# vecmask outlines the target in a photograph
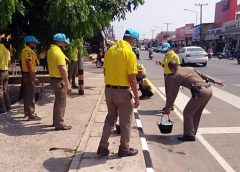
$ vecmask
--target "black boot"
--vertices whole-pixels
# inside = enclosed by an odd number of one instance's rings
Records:
[[[184,136],[180,136],[179,135],[178,140],[185,141],[195,141],[195,139],[196,141],[195,136],[183,135]]]
[[[107,149],[109,148],[104,148],[100,146],[99,145],[97,152],[98,155],[103,156],[108,156],[110,153],[111,152]]]
[[[119,146],[118,157],[125,157],[130,156],[134,156],[138,154],[138,150],[136,149],[131,148],[128,150],[122,150]]]

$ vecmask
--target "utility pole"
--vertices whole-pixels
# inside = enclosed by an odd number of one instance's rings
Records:
[[[168,36],[169,26],[171,24],[173,23],[166,23],[165,23],[163,24],[167,25],[166,38],[166,40]]]
[[[152,34],[152,45],[153,45],[154,33],[156,30],[151,30]]]
[[[199,6],[200,8],[200,44],[202,47],[202,40],[203,42],[202,37],[202,12],[203,6],[207,6],[209,4],[207,3],[202,4],[204,3],[197,3],[199,4],[195,4],[195,6]]]

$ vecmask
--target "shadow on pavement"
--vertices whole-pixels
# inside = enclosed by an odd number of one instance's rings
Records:
[[[72,159],[72,157],[56,158],[52,157],[50,158],[43,163],[44,168],[50,172],[66,172],[70,169],[67,168],[70,166],[70,163]]]
[[[99,165],[104,164],[108,161],[109,161],[117,159],[122,159],[120,158],[119,158],[117,154],[113,153],[110,153],[110,155],[106,157],[102,157],[96,154],[96,152],[84,152],[82,156],[81,163],[80,169],[79,167],[78,170],[84,169],[85,168]],[[114,170],[114,167],[110,167],[109,170]],[[77,154],[74,156],[78,156]],[[69,169],[72,170],[74,169]]]
[[[150,141],[163,144],[166,145],[176,145],[184,143],[180,141],[176,138],[181,135],[164,135],[160,134],[160,130],[159,132],[159,135],[145,135],[145,136],[148,142],[149,141]]]

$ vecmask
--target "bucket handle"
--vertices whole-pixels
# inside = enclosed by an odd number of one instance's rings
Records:
[[[170,114],[166,115],[168,116],[168,121],[171,122],[172,122],[170,119]],[[164,115],[165,114],[161,115],[161,124],[162,122],[163,116],[166,116]]]

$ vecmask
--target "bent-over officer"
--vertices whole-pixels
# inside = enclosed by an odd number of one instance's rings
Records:
[[[51,86],[53,90],[55,95],[55,99],[53,111],[53,126],[54,126],[56,130],[69,130],[73,127],[67,126],[64,121],[64,117],[66,106],[66,102],[67,94],[71,94],[72,88],[69,82],[68,77],[66,62],[68,59],[62,51],[61,48],[65,49],[66,45],[70,43],[65,34],[61,33],[58,33],[54,35],[53,40],[54,41],[51,45],[47,53],[47,60],[49,69],[49,73],[51,78]]]
[[[164,69],[164,73],[165,89],[165,94],[168,95],[169,91],[170,83],[171,77],[172,79],[172,74],[168,66],[168,63],[173,60],[176,61],[177,64],[180,64],[180,60],[178,55],[171,49],[171,45],[168,43],[163,43],[162,46],[162,52],[166,54],[165,55],[163,62],[159,62],[159,63]],[[173,107],[170,108],[173,110]]]
[[[202,112],[212,96],[212,91],[211,86],[209,82],[223,86],[223,82],[206,75],[191,67],[182,67],[175,61],[171,61],[168,65],[170,70],[173,75],[171,76],[172,78],[169,83],[169,88],[168,86],[169,93],[167,96],[166,105],[164,109],[165,114],[170,114],[170,110],[173,105],[179,91],[180,85],[187,88],[192,92],[192,97],[186,106],[183,112],[184,120],[184,135],[178,138],[179,140],[186,141],[195,141],[195,136],[197,132]]]
[[[1,38],[0,43],[0,114],[7,114],[8,111],[10,111],[10,101],[8,91],[8,81],[9,77],[8,74],[8,70],[11,59],[10,52],[5,46]]]
[[[139,33],[132,29],[130,29],[125,32],[123,40],[117,42],[106,52],[105,57],[104,65],[105,85],[106,83],[105,93],[108,110],[108,112],[103,129],[102,137],[98,148],[97,153],[102,156],[109,156],[109,148],[108,150],[109,143],[108,141],[110,136],[118,117],[119,117],[121,134],[120,145],[118,152],[118,157],[133,156],[138,153],[138,150],[129,147],[130,139],[131,126],[133,114],[133,107],[137,108],[139,105],[139,101],[137,85],[136,74],[138,73],[137,69],[136,56],[132,50],[132,46],[134,46],[136,42],[139,38]],[[130,86],[133,92],[135,103],[133,103],[132,95],[130,91]]]
[[[35,86],[39,84],[39,80],[36,78],[37,66],[39,65],[39,61],[35,52],[36,46],[39,42],[34,36],[30,35],[24,37],[24,41],[26,45],[23,49],[21,55],[22,78],[23,82],[24,92],[24,113],[28,120],[40,120],[42,119],[36,115],[35,111]]]

